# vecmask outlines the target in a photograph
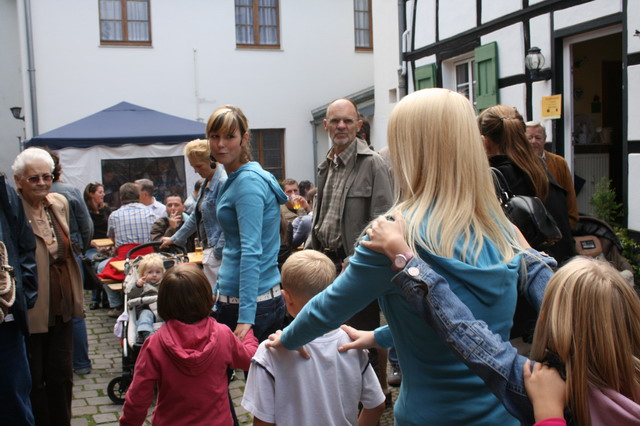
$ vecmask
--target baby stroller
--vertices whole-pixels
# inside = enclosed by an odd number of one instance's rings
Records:
[[[633,285],[633,269],[628,261],[622,254],[623,247],[615,232],[609,224],[601,220],[594,217],[586,216],[581,215],[577,224],[572,233],[576,244],[576,250],[577,254],[591,257],[608,262],[614,267],[621,272],[624,277]]]
[[[175,265],[188,261],[188,255],[186,249],[175,245],[169,246],[166,252],[160,250],[161,242],[151,242],[134,247],[127,253],[125,261],[125,279],[123,283],[124,305],[127,310],[127,315],[123,315],[125,319],[122,325],[121,339],[122,349],[122,375],[111,380],[108,385],[107,392],[110,399],[117,404],[124,404],[126,391],[132,382],[135,364],[141,346],[135,344],[137,332],[136,327],[136,307],[140,305],[154,303],[157,296],[140,297],[130,300],[127,295],[127,289],[138,280],[137,266],[144,256],[139,255],[133,259],[131,258],[136,252],[150,248],[162,257],[165,270]],[[154,326],[155,331],[163,324],[158,321]]]

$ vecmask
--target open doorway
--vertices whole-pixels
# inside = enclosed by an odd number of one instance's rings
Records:
[[[571,86],[572,92],[564,94],[571,97],[571,136],[570,141],[573,154],[573,168],[579,190],[577,196],[579,213],[591,215],[593,210],[590,201],[596,186],[603,177],[610,178],[618,196],[618,201],[622,201],[622,149],[623,145],[622,134],[622,79],[623,75],[622,62],[622,33],[613,28],[585,36],[569,43],[570,54]]]

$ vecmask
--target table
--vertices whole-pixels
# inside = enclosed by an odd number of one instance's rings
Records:
[[[97,247],[97,248],[114,246],[114,243],[112,239],[108,238],[103,238],[105,239],[95,239],[91,240],[91,245]]]

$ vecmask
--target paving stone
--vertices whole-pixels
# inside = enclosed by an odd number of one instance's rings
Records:
[[[85,390],[85,391],[74,393],[74,398],[90,398],[97,397],[98,395],[97,391],[93,390]]]
[[[80,407],[85,406],[87,405],[87,401],[83,399],[75,399],[77,398],[74,394],[74,400],[73,398],[72,403],[71,405],[73,410],[73,407]]]
[[[71,419],[71,426],[86,426],[88,425],[88,421],[87,419],[83,417],[78,417],[80,418],[75,418]]]
[[[96,406],[86,406],[82,407],[77,407],[72,409],[72,412],[73,416],[80,416],[90,414],[94,414],[98,411]]]
[[[104,423],[118,421],[118,417],[113,413],[106,413],[102,414],[97,414],[93,416],[92,416],[95,422],[99,424]]]
[[[111,404],[112,402],[110,398],[105,396],[102,397],[88,398],[87,399],[87,403],[90,405],[98,405]]]

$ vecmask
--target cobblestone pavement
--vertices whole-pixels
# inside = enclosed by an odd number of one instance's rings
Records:
[[[85,296],[87,317],[86,317],[89,345],[89,351],[93,366],[92,373],[85,375],[74,375],[74,382],[72,408],[72,426],[97,425],[117,425],[122,406],[112,403],[107,394],[108,383],[114,378],[122,374],[121,354],[120,343],[113,333],[114,320],[106,315],[107,310],[103,309],[91,311],[88,307],[90,297],[88,292]],[[240,424],[245,425],[252,425],[252,417],[240,405],[244,388],[243,374],[240,370],[237,374],[238,378],[231,383],[230,389]],[[393,425],[393,409],[388,407],[379,423],[383,426]],[[391,388],[394,402],[398,392],[397,388]],[[151,424],[150,418],[151,408],[145,424]]]

